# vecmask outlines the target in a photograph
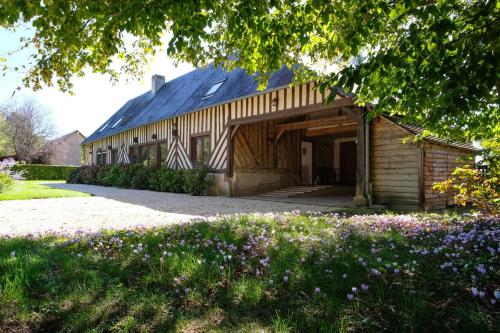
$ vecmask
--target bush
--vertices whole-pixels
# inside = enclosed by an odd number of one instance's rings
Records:
[[[0,173],[0,193],[4,191],[9,188],[12,184],[13,182],[12,178],[8,175],[4,173]]]
[[[28,180],[66,180],[69,178],[72,171],[79,169],[79,167],[67,166],[48,165],[36,164],[17,164],[10,169],[16,172],[24,172],[23,177]]]
[[[462,168],[456,168],[453,172],[451,178],[433,185],[433,188],[438,190],[442,193],[453,193],[456,204],[464,206],[469,203],[478,208],[484,213],[496,216],[500,215],[500,188],[499,177],[482,173],[479,170],[467,165]]]
[[[204,166],[199,168],[191,170],[186,170],[186,188],[187,192],[196,195],[204,195],[212,184],[213,184],[212,179],[208,177],[210,170],[208,167]]]
[[[212,183],[208,176],[210,169],[206,167],[199,168],[194,170],[175,170],[164,167],[156,168],[149,168],[139,164],[137,165],[116,165],[94,166],[85,166],[74,170],[68,175],[67,182],[107,186],[111,186],[123,188],[146,189],[156,191],[182,193],[190,193],[194,195],[201,195],[205,194]]]

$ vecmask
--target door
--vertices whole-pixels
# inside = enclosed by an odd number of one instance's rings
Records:
[[[339,146],[340,150],[340,183],[345,184],[356,184],[357,153],[357,145],[355,141],[348,141],[346,142],[341,142]]]
[[[302,184],[307,185],[312,185],[313,173],[313,142],[302,141],[301,144],[301,180]]]

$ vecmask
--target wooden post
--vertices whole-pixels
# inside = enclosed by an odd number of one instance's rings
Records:
[[[366,147],[365,129],[366,123],[362,111],[358,110],[356,114],[357,126],[357,158],[356,181],[356,195],[354,198],[354,206],[368,206],[368,200],[365,189],[366,189],[365,156],[365,151],[370,148]]]
[[[229,196],[234,196],[234,190],[233,186],[234,176],[234,144],[233,135],[236,131],[235,126],[228,125],[227,146],[227,167],[226,171],[225,180],[228,184],[229,188]]]

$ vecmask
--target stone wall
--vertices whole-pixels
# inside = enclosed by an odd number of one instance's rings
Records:
[[[248,195],[253,195],[280,188],[290,185],[290,179],[288,171],[284,169],[272,170],[263,169],[245,170],[239,169],[234,172],[233,183],[233,195],[237,196]]]

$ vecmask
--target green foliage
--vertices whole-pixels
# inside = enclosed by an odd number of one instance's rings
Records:
[[[23,177],[28,180],[66,180],[70,176],[71,172],[78,169],[78,167],[70,166],[44,165],[40,164],[17,164],[10,169],[15,172],[19,172],[24,170]]]
[[[13,182],[12,178],[8,175],[4,173],[0,173],[0,193],[5,191],[6,190],[11,186]]]
[[[77,169],[71,173],[67,179],[68,183],[78,183],[139,189],[148,189],[154,191],[181,193],[190,193],[194,195],[202,195],[206,193],[212,182],[209,176],[210,169],[206,167],[200,168],[193,170],[175,170],[164,167],[156,168],[149,168],[142,165],[125,165],[85,166]]]
[[[23,181],[14,181],[11,187],[0,193],[0,201],[9,200],[22,200],[37,199],[54,198],[77,197],[83,197],[90,196],[90,194],[76,191],[57,188],[57,181],[49,181],[45,180],[41,181],[35,181],[25,180]],[[48,183],[54,183],[55,187]]]
[[[195,169],[186,171],[185,180],[186,178],[186,191],[194,195],[205,195],[209,187],[213,185],[212,179],[208,176],[211,170],[208,166],[202,166]]]
[[[282,214],[227,217],[212,221],[146,229],[102,231],[96,234],[50,235],[39,237],[5,237],[0,239],[0,332],[321,332],[497,332],[500,322],[497,305],[491,303],[498,288],[500,261],[496,252],[500,223],[498,219],[474,219],[463,216],[427,215],[360,214],[357,210],[352,217],[341,211],[332,214]],[[477,273],[484,263],[485,273]],[[478,278],[471,282],[471,274]]]
[[[497,1],[476,0],[418,1],[361,0],[249,1],[244,0],[191,2],[185,1],[145,2],[141,0],[110,2],[95,2],[86,6],[76,0],[60,2],[30,2],[30,6],[20,6],[17,2],[7,1],[0,9],[0,25],[11,29],[22,23],[31,22],[35,31],[34,36],[23,41],[26,46],[36,46],[33,61],[24,80],[25,85],[39,90],[43,84],[58,84],[62,90],[71,89],[72,74],[83,75],[87,66],[96,72],[110,74],[115,80],[121,76],[115,69],[140,77],[149,58],[164,47],[171,57],[200,66],[212,61],[230,67],[242,67],[250,73],[260,73],[259,78],[263,87],[270,72],[284,65],[291,67],[307,58],[314,64],[325,64],[313,76],[320,84],[321,89],[337,86],[356,94],[359,104],[377,101],[378,107],[375,113],[388,112],[404,115],[407,122],[415,122],[438,134],[465,140],[479,140],[498,136],[500,123],[498,78],[500,34],[500,7]],[[311,79],[311,71],[297,67],[300,79]],[[165,47],[161,38],[168,32],[172,37]],[[125,62],[124,66],[115,66],[114,59]]]
[[[500,178],[497,176],[488,177],[480,171],[468,165],[461,168],[456,168],[453,172],[451,178],[433,185],[433,188],[438,190],[442,193],[453,193],[456,204],[464,206],[471,204],[479,209],[484,213],[496,216],[500,216]]]

